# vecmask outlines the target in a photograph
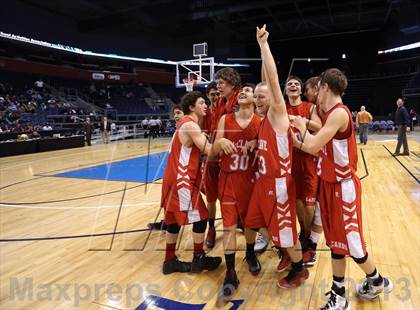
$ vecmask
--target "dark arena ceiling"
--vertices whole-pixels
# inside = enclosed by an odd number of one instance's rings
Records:
[[[245,0],[239,1],[205,0],[188,1],[180,0],[176,1],[162,0],[147,1],[131,0],[51,0],[21,0],[29,9],[31,7],[47,11],[55,15],[70,18],[77,24],[77,30],[81,32],[101,32],[121,34],[136,34],[146,32],[180,37],[191,37],[217,32],[217,27],[228,29],[230,33],[234,35],[239,42],[247,42],[249,35],[257,24],[267,23],[271,25],[271,32],[279,41],[297,37],[309,37],[350,32],[361,32],[386,30],[387,27],[397,27],[403,31],[409,32],[420,31],[418,21],[420,1],[382,0],[324,0],[320,1],[308,0],[254,1]]]
[[[377,51],[402,45],[420,41],[420,0],[321,0],[237,1],[215,0],[176,1],[162,0],[147,1],[130,0],[4,0],[3,8],[9,8],[0,12],[0,30],[44,40],[101,52],[113,52],[128,56],[161,57],[174,60],[191,58],[191,44],[206,41],[209,45],[209,53],[219,61],[225,61],[230,57],[257,57],[258,51],[255,40],[255,26],[267,23],[270,34],[270,40],[274,53],[283,57],[288,65],[292,57],[316,57],[341,58],[342,53],[346,53],[350,61],[358,58],[358,65],[363,67],[376,61]]]

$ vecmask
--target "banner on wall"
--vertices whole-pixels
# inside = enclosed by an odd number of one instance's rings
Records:
[[[103,80],[105,79],[105,75],[102,73],[92,73],[92,79],[97,80]]]
[[[113,74],[109,74],[108,77],[108,79],[113,80],[119,80],[121,79],[120,76],[121,75]]]

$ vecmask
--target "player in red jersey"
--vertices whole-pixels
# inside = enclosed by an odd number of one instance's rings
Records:
[[[271,95],[266,82],[265,83],[264,71],[264,67],[262,64],[261,72],[262,78],[262,82],[258,83],[255,89],[254,94],[254,100],[256,108],[256,113],[263,119],[267,114],[269,107],[270,107]],[[266,228],[263,228],[258,231],[254,249],[256,253],[260,253],[264,252],[267,248],[269,243],[269,237]],[[257,146],[255,144],[253,147]]]
[[[224,68],[217,71],[215,75],[217,91],[219,92],[219,98],[216,102],[212,104],[211,111],[210,141],[213,142],[218,123],[222,115],[232,113],[235,106],[237,107],[237,98],[241,84],[239,73],[235,69],[229,68]],[[206,196],[209,212],[210,210],[209,224],[209,228],[206,240],[206,244],[208,248],[213,248],[215,244],[216,230],[215,232],[214,221],[216,207],[216,202],[218,195],[218,177],[220,170],[218,157],[208,157],[204,170],[204,180]]]
[[[231,68],[224,68],[217,71],[215,75],[217,87],[218,92],[219,90],[220,97],[212,110],[212,117],[212,133],[215,133],[220,119],[222,115],[226,114],[231,113],[238,110],[239,108],[237,97],[240,91],[241,83],[240,75],[235,69]]]
[[[236,112],[224,115],[220,119],[216,135],[216,139],[212,151],[213,154],[217,155],[221,153],[220,157],[219,194],[224,231],[223,239],[226,264],[227,269],[222,292],[224,298],[229,298],[233,295],[239,284],[235,268],[236,236],[236,231],[238,220],[243,225],[248,209],[248,205],[252,191],[255,172],[254,164],[255,152],[250,152],[244,151],[248,143],[257,139],[260,122],[260,117],[254,113],[254,97],[253,93],[255,86],[251,84],[244,84],[238,96],[239,110]],[[251,273],[256,275],[261,271],[261,266],[255,254],[254,249],[256,232],[252,230],[245,228],[246,250],[246,259]]]
[[[205,176],[204,183],[204,191],[206,194],[207,204],[207,208],[209,212],[209,216],[208,221],[209,226],[206,239],[206,244],[207,248],[213,248],[215,244],[216,236],[215,224],[216,208],[217,188],[213,189],[214,184],[214,180],[217,180],[218,171],[218,167],[214,164],[208,163],[208,158],[204,155],[203,162],[203,173],[201,173]],[[210,136],[211,132],[212,120],[212,112],[216,105],[219,99],[220,95],[215,82],[213,81],[207,85],[206,90],[206,95],[210,103],[210,105],[206,111],[206,114],[203,119],[202,129],[206,134]],[[208,167],[211,167],[209,172]],[[208,171],[205,173],[206,169]]]
[[[316,135],[307,132],[305,120],[299,116],[291,122],[301,132],[302,142],[294,138],[294,145],[304,151],[316,155],[319,151],[319,159],[318,166],[320,178],[320,185],[318,197],[321,210],[322,222],[327,244],[331,248],[332,258],[333,282],[329,301],[322,309],[349,309],[349,304],[345,297],[344,277],[346,270],[346,255],[350,255],[366,275],[366,279],[357,288],[357,292],[360,297],[368,299],[374,299],[383,291],[390,292],[393,286],[390,280],[381,276],[376,269],[372,258],[367,253],[362,231],[361,188],[360,181],[356,174],[357,164],[357,153],[356,142],[351,112],[342,102],[342,96],[347,86],[347,79],[343,72],[337,69],[328,69],[321,74],[317,102],[324,114],[322,118],[322,127]]]
[[[286,249],[292,261],[292,269],[286,277],[278,280],[277,285],[282,288],[296,287],[309,277],[309,271],[303,266],[301,246],[297,236],[296,226],[295,189],[291,173],[292,163],[292,136],[286,107],[279,83],[276,66],[267,41],[268,35],[265,24],[261,29],[257,28],[257,40],[260,46],[267,84],[272,96],[267,115],[261,123],[258,138],[258,147],[259,177],[255,183],[245,223],[247,228],[256,229],[267,227],[272,241],[276,247]]]
[[[177,105],[174,105],[172,110],[173,112],[173,117],[176,123],[177,123],[184,117],[184,113],[180,104],[175,104]],[[147,227],[152,230],[162,230],[166,231],[166,225],[162,219],[160,222],[156,222],[148,223]],[[162,203],[161,206],[162,207],[163,207]]]
[[[320,238],[323,231],[322,226],[321,216],[319,204],[320,203],[316,202],[310,234],[308,238],[303,246],[307,252],[304,255],[304,260],[307,265],[312,265],[316,263],[316,249]],[[316,103],[316,99],[318,94],[318,84],[320,80],[318,76],[314,76],[305,81],[304,86],[304,95],[309,102]],[[318,105],[316,107],[316,112],[320,120],[322,113]]]
[[[180,104],[177,104],[173,106],[173,116],[176,123],[177,123],[184,117],[184,113]]]
[[[304,250],[304,265],[311,265],[315,264],[315,252],[306,249],[307,240],[309,237],[313,220],[318,186],[318,178],[316,170],[316,166],[317,158],[294,147],[293,152],[292,174],[296,190],[296,205],[297,215],[301,229],[299,238]],[[308,128],[312,131],[318,131],[321,126],[321,121],[316,112],[315,105],[310,102],[302,101],[301,97],[302,93],[302,83],[301,79],[295,76],[289,76],[286,81],[286,92],[287,100],[286,107],[289,115],[289,119],[293,119],[297,114],[303,117],[307,120]],[[278,267],[278,271],[283,271],[289,267],[291,263],[288,255],[283,255],[280,263]],[[292,128],[295,135],[301,134],[297,129]]]
[[[217,103],[219,99],[220,95],[219,90],[218,92],[216,82],[212,81],[206,87],[206,95],[208,100],[210,104],[207,110],[206,109],[206,114],[203,118],[202,130],[209,135],[210,135],[211,131],[212,121],[212,109]]]
[[[221,257],[208,257],[203,250],[204,236],[208,217],[208,213],[200,192],[199,183],[200,158],[201,153],[210,154],[211,146],[198,124],[205,114],[206,106],[205,101],[200,92],[192,91],[185,95],[181,101],[182,108],[185,115],[177,125],[176,131],[172,139],[162,185],[162,205],[165,212],[164,221],[167,226],[165,260],[163,264],[163,274],[169,274],[175,272],[192,272],[197,273],[203,270],[214,270],[221,264]],[[182,262],[175,255],[176,244],[180,226],[193,223],[194,256],[192,263]]]

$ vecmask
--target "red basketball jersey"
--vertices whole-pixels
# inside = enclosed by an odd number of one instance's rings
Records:
[[[203,118],[202,125],[202,131],[208,134],[212,133],[211,132],[212,115],[212,111],[211,107],[206,109],[206,114]]]
[[[292,147],[291,130],[289,129],[287,134],[283,135],[278,135],[272,127],[267,116],[261,122],[258,138],[258,151],[259,173],[262,176],[277,178],[287,176],[291,176],[292,156]]]
[[[293,106],[288,103],[286,104],[287,112],[290,115],[298,116],[298,115],[303,117],[307,119],[311,119],[311,110],[313,106],[315,105],[309,102],[302,101],[301,104],[297,105],[298,106]],[[293,133],[297,136],[299,140],[302,140],[298,129],[294,127],[291,127],[293,131]],[[303,151],[299,150],[300,149],[295,147],[294,146],[293,151],[294,154],[299,153],[304,153]],[[316,111],[312,112],[316,114]]]
[[[194,145],[188,147],[182,144],[179,137],[179,129],[186,123],[194,120],[188,115],[183,117],[181,121],[177,125],[177,129],[174,135],[169,148],[167,164],[164,173],[162,189],[163,200],[165,203],[165,208],[170,211],[174,212],[179,211],[186,211],[194,209],[196,207],[192,203],[193,199],[192,194],[197,191],[198,186],[197,182],[200,166],[200,150]]]
[[[211,134],[214,135],[218,125],[220,118],[225,114],[229,114],[233,112],[234,108],[234,107],[238,105],[237,97],[240,91],[239,89],[234,89],[236,90],[233,90],[232,94],[229,100],[223,97],[220,97],[216,103],[211,107],[212,120],[211,121]]]
[[[345,104],[339,103],[334,106],[334,107],[324,114],[322,121],[323,126],[325,124],[329,116],[335,109],[342,108],[347,112],[349,120],[347,128],[345,132],[337,132],[335,136],[323,147],[319,153],[318,170],[318,175],[325,181],[332,183],[336,183],[345,179],[349,179],[356,175],[358,157],[354,129],[351,113]]]
[[[297,199],[304,201],[307,206],[310,206],[315,204],[318,185],[317,164],[317,157],[302,151],[298,147],[293,147],[293,157],[292,172],[296,186],[296,191]],[[314,109],[315,105],[309,102],[302,101],[300,105],[294,106],[286,103],[286,107],[289,115],[301,116],[307,119],[311,119],[311,115],[318,112]],[[300,140],[302,140],[302,135],[297,128],[291,127],[295,136]]]
[[[254,172],[253,165],[255,153],[244,155],[241,148],[245,146],[247,142],[258,139],[258,133],[261,121],[258,115],[254,114],[250,122],[246,128],[242,129],[236,120],[234,113],[225,115],[224,133],[224,137],[234,143],[236,147],[236,153],[227,155],[223,153],[220,164],[221,170],[228,173],[233,172]]]

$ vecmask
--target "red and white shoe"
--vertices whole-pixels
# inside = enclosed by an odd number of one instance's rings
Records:
[[[316,252],[310,248],[305,251],[304,250],[302,257],[303,255],[303,264],[306,266],[311,266],[315,265],[317,261],[316,256]]]
[[[300,286],[309,276],[309,272],[305,266],[301,271],[296,273],[296,271],[292,270],[291,270],[287,276],[283,278],[278,280],[277,286],[280,288],[288,289],[289,288],[294,288]]]
[[[215,227],[210,227],[208,230],[207,236],[206,239],[206,245],[208,249],[214,248],[215,244],[216,236],[216,232]]]
[[[277,272],[282,272],[288,270],[290,270],[291,266],[291,260],[288,254],[286,253],[284,253],[277,267]]]

